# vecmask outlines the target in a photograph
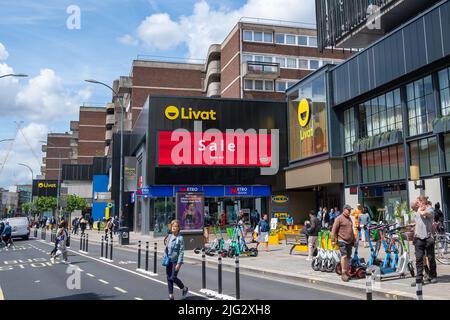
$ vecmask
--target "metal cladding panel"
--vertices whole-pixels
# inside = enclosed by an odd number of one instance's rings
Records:
[[[350,96],[354,96],[359,95],[359,87],[358,66],[358,60],[356,59],[351,60],[348,65],[349,71],[348,69],[349,75],[349,94]]]
[[[405,50],[406,66],[406,70],[408,73],[413,71],[427,64],[426,53],[424,26],[423,19],[420,19],[407,26],[403,29],[404,36]]]
[[[429,63],[437,60],[441,58],[443,54],[442,49],[442,40],[441,27],[439,15],[439,10],[437,10],[424,17],[427,43],[426,44],[428,56]]]
[[[376,86],[376,71],[374,61],[374,52],[373,48],[371,48],[367,50],[368,57],[369,71],[370,84],[369,89],[370,90],[374,89]]]
[[[87,181],[92,180],[93,174],[93,166],[91,165],[79,164],[63,164],[62,167],[62,176],[61,178],[64,182],[65,180],[78,181]]]
[[[360,88],[359,93],[365,92],[369,90],[370,86],[369,67],[368,52],[363,52],[362,54],[357,57],[359,68],[358,73],[359,71],[359,86]]]
[[[450,53],[450,34],[449,30],[450,22],[450,2],[447,2],[441,6],[440,9],[440,19],[442,31],[442,35],[444,52],[444,56],[449,55]]]

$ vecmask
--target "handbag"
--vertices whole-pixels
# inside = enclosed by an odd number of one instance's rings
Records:
[[[168,250],[166,246],[164,257],[163,255],[162,263],[162,267],[163,266],[165,267],[169,265],[170,260],[168,256]]]

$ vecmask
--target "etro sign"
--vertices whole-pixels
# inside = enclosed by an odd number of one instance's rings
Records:
[[[58,181],[56,180],[33,180],[32,194],[33,196],[42,197],[56,197],[57,195],[58,185]]]

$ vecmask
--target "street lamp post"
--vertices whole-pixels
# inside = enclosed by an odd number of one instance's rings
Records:
[[[28,75],[27,74],[19,73],[17,74],[9,74],[1,75],[0,78],[11,77],[28,77]]]
[[[124,117],[124,113],[125,109],[123,103],[118,94],[112,87],[102,82],[97,81],[92,79],[84,80],[90,83],[102,85],[108,88],[112,91],[114,95],[119,101],[121,109],[120,126],[120,175],[119,198],[119,226],[122,227],[123,211],[122,205],[123,189],[123,157],[124,159],[123,151],[123,147]]]
[[[26,167],[30,170],[31,174],[31,186],[33,186],[33,181],[34,175],[33,171],[31,167],[25,164],[21,163],[17,164],[25,167]],[[32,202],[32,191],[30,194],[30,205]],[[31,217],[31,214],[30,215]]]

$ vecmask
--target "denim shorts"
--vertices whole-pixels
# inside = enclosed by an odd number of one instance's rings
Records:
[[[340,247],[340,252],[342,257],[346,256],[349,258],[351,258],[352,252],[352,245],[347,243],[343,241],[338,241],[339,249]]]

